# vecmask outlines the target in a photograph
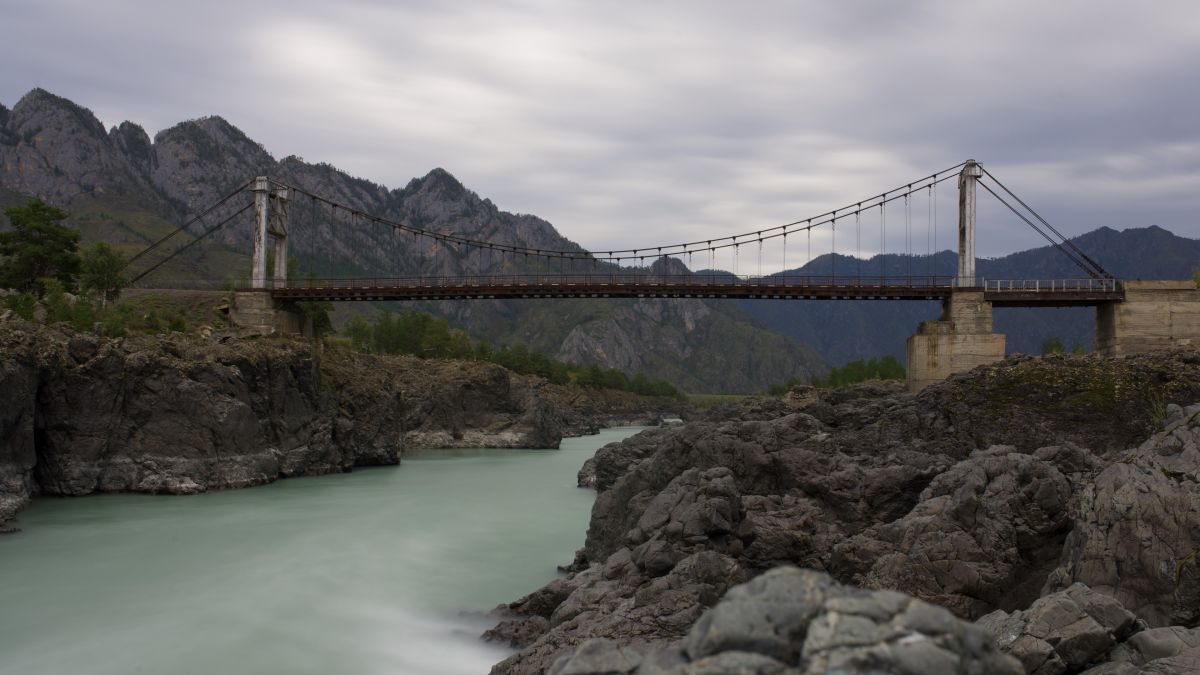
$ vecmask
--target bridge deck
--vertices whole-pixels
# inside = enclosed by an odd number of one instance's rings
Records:
[[[280,300],[326,300],[330,301],[508,299],[533,298],[696,298],[751,299],[928,300],[943,300],[956,290],[947,277],[771,277],[737,278],[730,275],[597,275],[577,276],[523,276],[443,278],[377,278],[310,280],[289,287],[270,290],[273,297]],[[998,307],[1089,306],[1124,300],[1124,292],[1116,282],[1091,283],[1086,280],[1077,284],[1026,282],[1002,288],[991,284],[970,290],[984,290],[986,299]]]

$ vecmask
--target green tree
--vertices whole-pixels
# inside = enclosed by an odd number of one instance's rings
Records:
[[[101,300],[101,306],[106,308],[109,302],[115,301],[127,283],[123,270],[125,263],[124,257],[110,245],[104,242],[96,242],[83,250],[80,256],[80,284],[83,290],[98,294]]]
[[[8,208],[4,212],[13,226],[13,231],[0,233],[0,254],[4,259],[0,267],[0,286],[26,291],[31,290],[42,291],[40,280],[44,278],[56,278],[66,287],[72,287],[80,265],[78,250],[79,232],[58,223],[66,218],[66,212],[33,198],[23,206]]]
[[[372,327],[371,323],[361,316],[355,316],[348,321],[343,328],[343,332],[351,341],[353,346],[357,349],[368,352],[372,351]]]
[[[580,386],[587,387],[599,387],[603,385],[604,375],[602,370],[598,365],[593,363],[578,372],[576,376],[575,383]]]
[[[895,357],[888,355],[877,359],[872,357],[866,361],[860,360],[851,361],[842,366],[831,369],[827,377],[823,378],[815,378],[810,382],[815,386],[832,388],[869,380],[888,380],[905,379],[906,371]],[[775,386],[768,389],[769,393],[785,393],[790,387],[790,380],[788,384]]]
[[[876,376],[879,379],[892,379],[901,380],[906,378],[906,370],[894,356],[890,355],[886,355],[879,360],[879,370]]]
[[[1065,347],[1062,339],[1056,336],[1046,338],[1042,343],[1041,348],[1041,354],[1044,355],[1057,353],[1061,353],[1065,351]]]
[[[492,361],[494,356],[494,351],[491,345],[485,341],[481,341],[475,344],[473,356],[476,360],[485,361]]]

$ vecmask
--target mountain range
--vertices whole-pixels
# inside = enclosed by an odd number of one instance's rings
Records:
[[[184,121],[150,137],[142,127],[127,120],[107,130],[89,109],[37,88],[9,109],[0,104],[0,205],[9,206],[35,195],[65,209],[86,240],[109,240],[130,255],[163,236],[255,175],[267,175],[365,212],[437,232],[531,248],[582,250],[547,222],[533,215],[508,213],[465,187],[449,172],[437,168],[395,190],[292,155],[276,160],[266,149],[219,116]],[[521,343],[566,361],[647,373],[693,392],[750,392],[793,377],[804,380],[849,360],[891,354],[903,359],[905,341],[920,321],[938,316],[936,302],[623,300],[565,299],[561,300],[444,302],[421,305],[478,338],[501,344]],[[464,256],[407,241],[392,231],[297,197],[291,201],[292,251],[303,271],[322,276],[444,275],[530,272],[538,264],[511,256]],[[1076,238],[1077,244],[1121,278],[1187,278],[1200,261],[1200,241],[1179,237],[1157,226],[1119,231],[1103,228]],[[244,227],[228,226],[146,279],[151,283],[235,282],[248,278],[251,229],[248,216]],[[1036,352],[1047,336],[1087,347],[1093,334],[1091,309],[996,310],[996,329],[1008,334],[1009,352]],[[818,275],[862,269],[864,274],[954,274],[955,254],[947,251],[928,256],[887,255],[864,260],[826,254],[788,273]],[[980,275],[989,278],[1066,278],[1080,275],[1057,250],[1046,247],[977,262]],[[201,235],[211,221],[191,224],[186,241]],[[339,315],[366,309],[340,305]]]
[[[183,122],[150,137],[140,126],[128,121],[107,130],[87,108],[37,88],[10,109],[0,106],[0,199],[6,206],[36,195],[65,209],[86,240],[107,239],[133,254],[256,175],[267,175],[362,211],[430,230],[503,244],[545,249],[581,250],[540,217],[508,213],[470,191],[448,172],[438,168],[396,190],[353,177],[327,164],[312,164],[292,155],[279,160],[224,119],[214,116]],[[597,364],[666,379],[687,392],[753,392],[788,377],[807,378],[826,372],[826,364],[812,348],[765,327],[732,303],[694,300],[559,300],[555,301],[475,301],[424,305],[480,339],[505,344],[520,342],[568,362]],[[464,273],[520,273],[535,270],[535,263],[511,256],[462,256],[405,241],[393,232],[299,198],[291,202],[291,250],[303,269],[324,276],[458,275]],[[181,280],[234,281],[248,277],[251,228],[248,217],[244,227],[225,227],[181,261],[175,261],[147,279],[169,285]],[[198,236],[209,223],[195,223],[189,232]]]

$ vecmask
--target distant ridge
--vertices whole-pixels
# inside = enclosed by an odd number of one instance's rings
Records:
[[[815,347],[828,362],[835,365],[866,356],[888,354],[904,360],[906,340],[920,321],[938,317],[939,303],[911,303],[798,301],[799,307],[782,313],[768,301],[741,301],[742,307],[764,324]],[[1119,230],[1103,227],[1071,239],[1115,276],[1127,279],[1187,279],[1200,267],[1200,240],[1180,237],[1157,225]],[[1090,348],[1094,331],[1094,311],[1086,308],[1008,309],[995,311],[996,330],[1007,334],[1008,353],[1040,353],[1041,342],[1049,337],[1061,337],[1066,345]],[[982,278],[1076,278],[1083,273],[1056,249],[1048,246],[978,261],[977,270]],[[910,267],[909,257],[898,255],[875,256],[865,262],[839,255],[835,263],[827,253],[790,273],[824,275],[835,269],[841,274],[853,274],[857,268],[870,275],[905,275]],[[912,257],[911,268],[919,274],[954,275],[956,267],[956,253],[946,250],[931,256]]]

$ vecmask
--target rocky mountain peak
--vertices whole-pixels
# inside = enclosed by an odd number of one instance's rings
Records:
[[[221,117],[215,115],[182,122],[157,134],[154,140],[155,146],[188,146],[198,160],[207,162],[220,161],[223,157],[234,154],[246,164],[257,165],[274,164],[274,159],[262,146],[249,138],[239,129]]]
[[[154,150],[151,140],[144,128],[137,124],[127,121],[110,129],[109,136],[115,147],[124,153],[137,168],[147,173],[152,171],[155,163]]]
[[[63,98],[41,89],[35,89],[24,95],[8,115],[0,144],[0,184],[17,191],[38,196],[53,203],[67,205],[80,198],[90,198],[110,194],[132,194],[144,188],[145,182],[116,147],[101,123],[91,111]]]
[[[650,267],[651,273],[659,275],[686,275],[691,273],[687,266],[680,260],[667,256],[663,256],[654,260]]]
[[[417,182],[414,193],[421,194],[440,200],[451,201],[462,201],[472,195],[459,180],[443,168],[435,168]]]
[[[240,130],[219,116],[210,116],[180,123],[156,134],[154,142],[156,164],[152,179],[158,188],[190,212],[211,204],[235,186],[257,175],[269,174],[277,165],[271,155],[259,144],[251,140]]]
[[[8,129],[8,121],[10,117],[10,110],[0,103],[0,146],[9,145],[16,145],[18,141],[18,137]]]
[[[82,107],[65,98],[52,94],[41,88],[35,88],[22,97],[12,110],[9,121],[14,131],[30,136],[26,142],[33,141],[38,132],[43,130],[81,134],[95,139],[106,138],[107,135],[102,124],[91,110]]]

